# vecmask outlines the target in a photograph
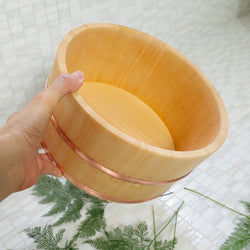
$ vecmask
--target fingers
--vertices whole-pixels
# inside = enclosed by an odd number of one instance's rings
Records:
[[[64,96],[77,90],[81,87],[84,79],[84,75],[81,71],[77,71],[71,74],[62,75],[56,78],[50,87],[39,94],[21,111],[16,114],[12,120],[10,117],[9,123],[12,122],[16,126],[24,130],[28,137],[32,142],[33,138],[38,146],[39,145],[45,131],[48,123],[55,108],[57,104]]]
[[[40,171],[40,175],[52,175],[57,177],[61,177],[62,175],[61,171],[50,161],[46,155],[47,154],[39,154],[37,158],[39,170]]]
[[[43,123],[47,123],[49,120],[55,108],[57,103],[67,94],[71,93],[79,89],[82,84],[84,79],[84,75],[81,71],[77,71],[72,74],[64,75],[62,75],[56,78],[56,79],[50,87],[44,91],[34,98],[28,106],[27,107],[32,109],[36,106],[39,115],[41,112],[41,116],[45,111],[47,113],[45,118],[44,116],[43,119],[45,119]]]
[[[84,79],[84,75],[83,72],[79,71],[73,72],[75,73],[65,75],[61,75],[56,78],[54,82],[49,88],[47,92],[48,94],[53,95],[55,94],[59,100],[56,101],[58,101],[64,96],[69,93],[73,92],[79,89],[82,84]]]

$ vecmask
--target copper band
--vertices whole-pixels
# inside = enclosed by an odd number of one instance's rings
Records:
[[[46,153],[48,157],[56,167],[58,167],[62,173],[65,177],[67,179],[76,186],[82,190],[83,190],[91,195],[101,199],[110,201],[114,202],[123,203],[139,203],[149,201],[153,199],[157,198],[161,196],[165,193],[165,191],[161,194],[151,198],[143,200],[124,200],[112,197],[98,192],[86,186],[78,181],[74,178],[68,172],[64,171],[62,167],[58,164],[48,149],[45,142],[43,140],[41,144]]]
[[[44,140],[41,142],[41,145],[45,152],[47,156],[54,165],[61,171],[62,175],[64,175],[64,169],[57,163],[52,155],[48,149]]]
[[[166,181],[151,181],[138,179],[121,174],[114,171],[110,169],[95,161],[94,159],[84,152],[77,146],[72,142],[61,128],[57,122],[54,116],[52,114],[51,121],[54,127],[60,136],[71,149],[72,150],[77,153],[79,157],[80,157],[94,167],[99,170],[109,175],[118,179],[133,183],[145,185],[162,185],[175,182],[187,176],[190,172],[185,175],[178,178]],[[47,78],[46,87],[47,89],[47,86],[48,80]]]

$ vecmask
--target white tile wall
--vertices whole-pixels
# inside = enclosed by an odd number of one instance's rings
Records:
[[[237,216],[205,199],[196,196],[183,189],[184,185],[193,188],[230,206],[243,211],[244,207],[237,202],[241,200],[249,200],[250,196],[250,46],[250,0],[214,0],[210,1],[180,0],[176,1],[168,0],[83,0],[18,0],[0,0],[0,126],[4,124],[8,116],[12,113],[23,108],[36,94],[44,88],[45,80],[50,71],[58,44],[64,35],[75,26],[93,22],[110,22],[129,26],[146,32],[170,44],[189,58],[202,69],[218,90],[224,100],[228,113],[230,126],[228,139],[221,149],[198,167],[192,174],[174,185],[172,189],[175,194],[148,203],[136,205],[128,205],[110,204],[106,211],[106,216],[109,228],[132,223],[144,219],[152,226],[151,209],[152,203],[156,207],[158,223],[162,224],[167,217],[177,207],[181,200],[185,200],[185,205],[181,211],[177,229],[178,244],[177,249],[185,250],[190,249],[217,249],[233,229]],[[30,195],[30,189],[10,196],[0,204],[0,249],[30,249],[35,247],[32,241],[26,237],[22,231],[25,227],[43,225],[54,218],[40,217],[50,206],[37,204],[38,199]],[[81,249],[91,249],[84,244]]]

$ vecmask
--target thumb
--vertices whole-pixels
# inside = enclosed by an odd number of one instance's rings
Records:
[[[41,93],[47,97],[48,104],[52,104],[52,106],[48,108],[52,109],[51,108],[53,109],[53,105],[58,102],[59,100],[67,94],[75,91],[79,89],[83,82],[84,78],[84,74],[80,71],[77,71],[71,74],[67,74],[58,76],[48,89]],[[54,103],[49,103],[52,102]]]
[[[48,119],[49,120],[55,108],[57,103],[67,94],[74,92],[78,90],[82,84],[84,79],[84,75],[82,71],[77,71],[71,74],[67,74],[58,76],[48,89],[46,89],[37,96],[31,101],[30,105],[35,105],[33,106],[41,105],[42,109],[48,113],[49,114]]]
[[[37,139],[41,140],[46,129],[49,121],[54,110],[58,102],[66,95],[73,92],[78,90],[81,86],[84,79],[84,75],[81,71],[77,71],[71,74],[62,75],[58,76],[55,80],[50,86],[50,87],[46,89],[39,94],[18,114],[24,128],[30,135],[34,135]]]

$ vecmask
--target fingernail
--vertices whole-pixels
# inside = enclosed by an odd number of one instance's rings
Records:
[[[78,78],[79,82],[82,82],[84,78],[84,75],[82,71],[76,71],[73,73],[71,74],[75,76]]]

